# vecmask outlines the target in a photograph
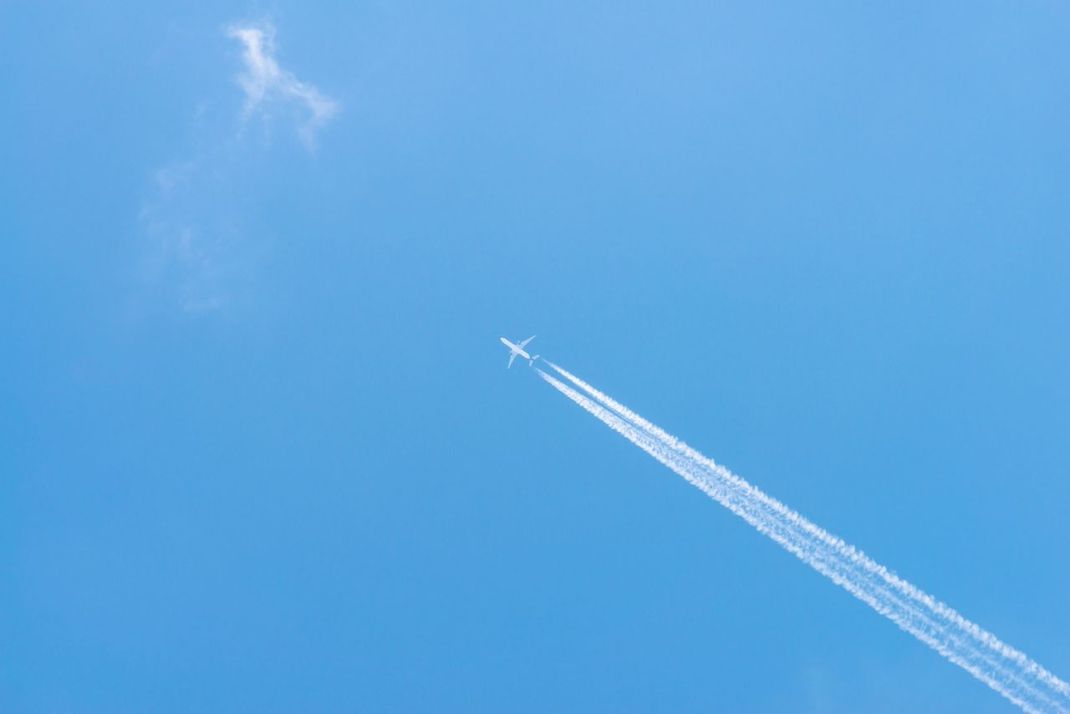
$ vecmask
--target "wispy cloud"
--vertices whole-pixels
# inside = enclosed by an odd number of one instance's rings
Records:
[[[318,132],[339,112],[339,103],[281,66],[276,58],[275,27],[266,21],[227,25],[225,35],[241,43],[241,66],[235,79],[245,99],[239,116],[219,109],[234,104],[224,100],[200,102],[193,110],[193,143],[175,159],[154,171],[138,217],[142,234],[147,240],[139,274],[145,289],[177,304],[185,314],[200,314],[217,312],[242,301],[242,293],[269,236],[262,230],[251,230],[257,217],[248,215],[243,207],[256,204],[257,173],[248,171],[251,146],[243,129],[253,117],[293,125],[303,146],[312,152]]]
[[[310,148],[313,144],[316,131],[330,120],[338,111],[338,103],[322,94],[316,87],[301,81],[291,72],[282,68],[275,57],[275,27],[269,23],[263,22],[251,25],[233,25],[227,29],[227,35],[243,43],[243,56],[244,70],[237,79],[245,94],[244,115],[248,117],[263,111],[274,102],[300,105],[307,111],[308,117],[300,129],[301,137]]]
[[[147,287],[167,295],[169,302],[176,301],[184,313],[193,314],[216,312],[232,302],[235,276],[240,266],[232,265],[234,251],[241,241],[234,229],[233,211],[228,202],[234,200],[229,187],[220,183],[229,173],[218,159],[212,167],[202,158],[177,162],[157,170],[154,175],[153,188],[141,207],[139,221],[148,243],[139,274]]]

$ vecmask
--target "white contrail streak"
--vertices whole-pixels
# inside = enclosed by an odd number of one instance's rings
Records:
[[[575,403],[802,560],[903,629],[1029,713],[1070,712],[1070,686],[1026,656],[854,548],[572,374],[551,362],[546,362],[573,387],[537,368],[540,377]]]

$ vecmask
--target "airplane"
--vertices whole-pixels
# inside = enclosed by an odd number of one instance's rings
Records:
[[[522,341],[517,345],[503,337],[499,339],[510,351],[508,366],[509,369],[518,355],[529,361],[529,366],[533,365],[534,361],[539,358],[539,355],[532,356],[527,352],[523,348],[534,339],[534,335]]]

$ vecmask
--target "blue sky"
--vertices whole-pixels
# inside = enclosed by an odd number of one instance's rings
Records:
[[[521,369],[507,370],[499,338],[540,334],[533,346],[948,603],[1064,678],[1070,675],[1070,483],[1070,202],[1070,11],[1054,3],[912,3],[878,8],[845,3],[307,3],[4,5],[0,12],[2,311],[0,447],[0,709],[13,712],[796,711],[1012,711],[1008,703],[814,573]],[[275,72],[261,101],[249,100],[249,67],[233,27],[275,29]],[[333,108],[317,120],[311,93]]]

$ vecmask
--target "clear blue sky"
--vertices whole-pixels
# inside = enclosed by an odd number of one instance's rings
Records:
[[[1070,674],[1070,43],[1070,10],[1058,3],[533,3],[281,2],[259,4],[5,3],[0,11],[0,311],[0,710],[7,712],[802,712],[1011,711],[1006,702],[810,570],[549,389],[527,367],[508,370],[498,337],[540,336],[532,345],[961,611],[1064,678]],[[272,92],[250,104],[237,26],[266,28],[276,27]],[[317,98],[335,110],[310,120]]]

